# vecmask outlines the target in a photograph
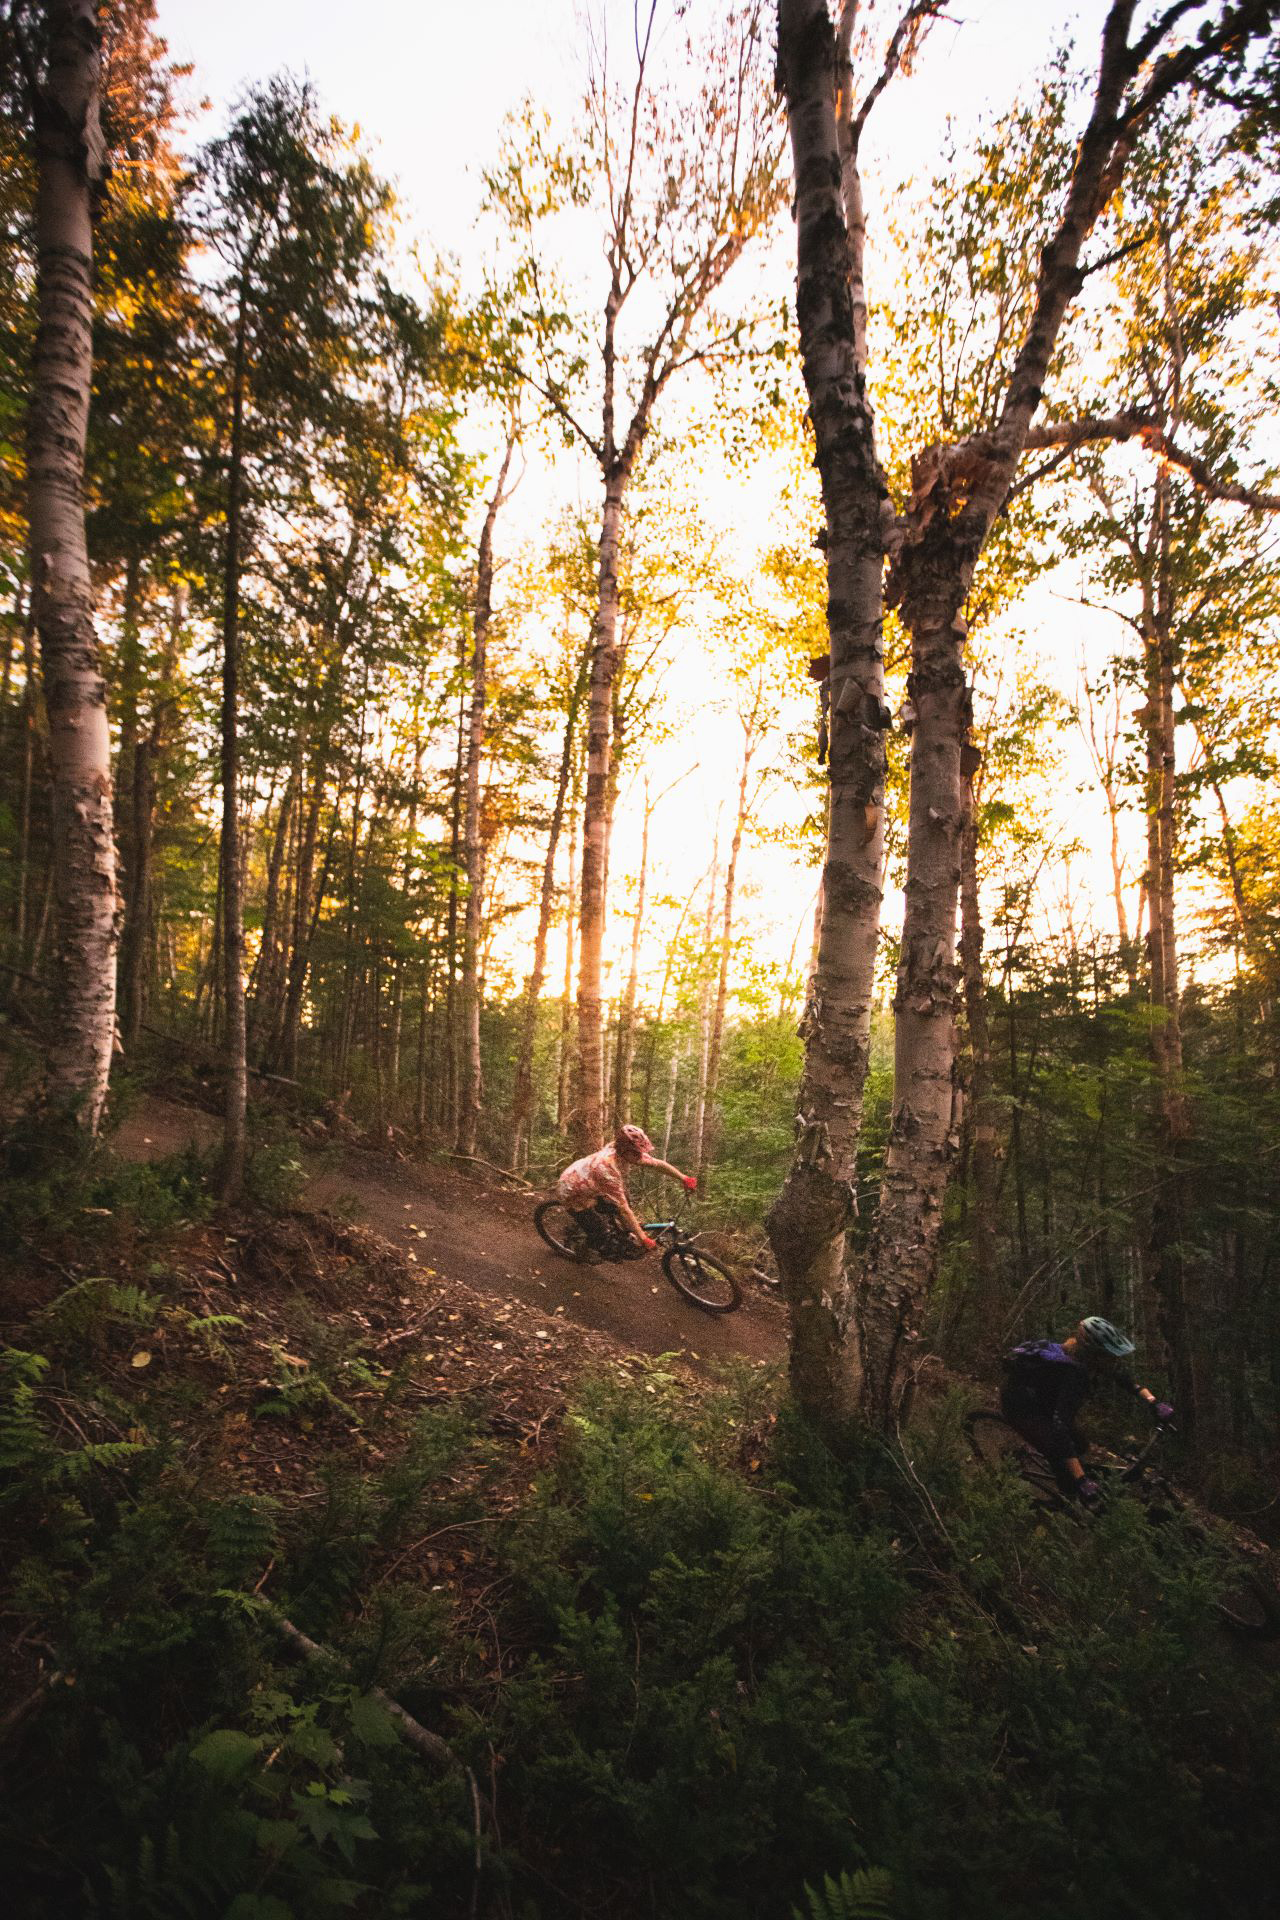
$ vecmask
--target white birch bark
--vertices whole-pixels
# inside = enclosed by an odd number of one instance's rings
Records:
[[[857,160],[841,143],[836,104],[836,44],[825,0],[779,0],[779,69],[786,97],[794,166],[797,237],[797,315],[826,516],[831,698],[828,833],[817,957],[802,1024],[805,1048],[794,1159],[767,1223],[790,1313],[790,1378],[798,1403],[817,1430],[836,1437],[858,1410],[857,1386],[847,1339],[853,1300],[845,1265],[845,1237],[853,1212],[855,1157],[870,1044],[870,1016],[882,894],[884,815],[883,583],[885,524],[893,518],[876,452],[874,418],[858,362],[851,282],[862,275],[849,267],[862,236],[849,233],[843,186]]]
[[[38,325],[33,361],[28,443],[28,474],[34,617],[40,641],[53,787],[53,848],[57,911],[58,1020],[47,1067],[46,1095],[52,1109],[72,1114],[84,1133],[96,1134],[105,1100],[114,1041],[118,906],[108,716],[94,621],[94,600],[85,536],[84,459],[93,367],[92,194],[106,167],[99,121],[101,32],[95,0],[50,0],[44,8],[48,62],[32,98],[37,181],[35,225]]]

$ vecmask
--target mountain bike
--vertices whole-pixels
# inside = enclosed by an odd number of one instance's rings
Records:
[[[734,1311],[741,1303],[741,1290],[736,1276],[725,1263],[696,1244],[696,1235],[688,1232],[675,1220],[644,1222],[644,1231],[664,1248],[660,1259],[664,1276],[689,1303],[710,1314],[721,1315]],[[620,1224],[604,1236],[603,1244],[595,1244],[580,1223],[577,1215],[556,1199],[548,1199],[536,1207],[532,1221],[541,1238],[557,1255],[580,1264],[591,1264],[600,1259],[618,1263],[644,1258],[644,1252]]]
[[[1263,1544],[1202,1513],[1160,1469],[1159,1454],[1170,1425],[1157,1426],[1143,1446],[1130,1457],[1091,1449],[1087,1471],[1101,1488],[1100,1504],[1125,1492],[1139,1499],[1148,1520],[1156,1526],[1178,1515],[1190,1519],[1190,1537],[1207,1546],[1213,1534],[1221,1545],[1224,1533],[1228,1536],[1231,1571],[1216,1602],[1222,1623],[1239,1635],[1261,1640],[1280,1637],[1280,1585]],[[1049,1464],[997,1411],[978,1410],[965,1417],[964,1431],[977,1461],[989,1468],[1017,1473],[1031,1491],[1034,1505],[1083,1528],[1091,1523],[1094,1512],[1064,1494]]]

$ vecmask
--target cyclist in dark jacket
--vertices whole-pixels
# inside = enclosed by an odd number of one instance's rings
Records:
[[[1001,1410],[1006,1421],[1048,1460],[1064,1493],[1089,1505],[1098,1497],[1098,1485],[1087,1474],[1083,1462],[1087,1444],[1075,1425],[1078,1413],[1100,1378],[1138,1396],[1151,1407],[1158,1422],[1172,1421],[1174,1411],[1116,1364],[1134,1352],[1133,1342],[1108,1321],[1091,1315],[1080,1322],[1075,1334],[1061,1343],[1045,1340],[1025,1342],[1006,1358],[1006,1379],[1001,1392]]]

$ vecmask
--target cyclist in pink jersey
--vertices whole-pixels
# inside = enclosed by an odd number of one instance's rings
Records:
[[[638,1126],[622,1125],[610,1144],[572,1163],[560,1176],[557,1189],[559,1199],[576,1217],[593,1245],[603,1252],[619,1222],[646,1251],[657,1244],[646,1233],[630,1205],[625,1184],[626,1167],[649,1166],[678,1180],[690,1191],[696,1190],[697,1179],[655,1156],[650,1138]]]

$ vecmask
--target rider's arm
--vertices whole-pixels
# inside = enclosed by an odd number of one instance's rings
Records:
[[[623,1197],[615,1202],[630,1232],[647,1249],[654,1244],[647,1234],[627,1199]]]
[[[672,1164],[657,1158],[644,1159],[642,1165],[647,1169],[652,1169],[686,1183],[689,1178],[680,1169]]]

